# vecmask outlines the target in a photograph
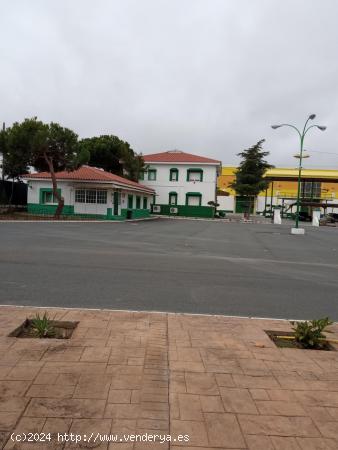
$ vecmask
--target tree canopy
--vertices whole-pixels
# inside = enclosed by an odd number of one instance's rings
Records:
[[[110,135],[100,135],[102,136],[83,139],[79,142],[79,145],[81,150],[89,153],[89,164],[92,166],[99,167],[107,171],[121,176],[125,176],[131,180],[138,181],[140,172],[144,170],[144,165],[143,158],[132,150],[128,142],[123,141],[116,136]]]
[[[273,167],[264,158],[269,155],[269,151],[262,151],[262,145],[265,141],[264,138],[251,147],[237,154],[242,158],[242,159],[236,173],[236,178],[230,185],[231,188],[235,190],[238,195],[250,197],[254,197],[267,188],[270,183],[263,177],[267,169]]]
[[[78,146],[78,137],[73,131],[58,124],[53,122],[49,124],[44,123],[36,118],[25,119],[22,123],[16,122],[11,127],[6,129],[3,139],[4,155],[4,171],[6,175],[12,178],[18,178],[29,171],[29,167],[34,167],[37,171],[46,170],[51,173],[51,177],[53,186],[53,192],[58,204],[55,214],[58,218],[63,210],[64,200],[58,192],[55,172],[62,170],[72,170],[86,162],[89,156],[85,151]]]
[[[142,155],[135,153],[128,143],[112,135],[105,135],[83,139],[79,141],[76,133],[70,129],[53,122],[46,124],[34,117],[26,119],[22,122],[16,122],[10,127],[0,132],[0,151],[3,155],[3,169],[5,176],[14,179],[18,179],[24,174],[29,172],[30,166],[39,171],[48,171],[51,175],[54,196],[58,203],[55,216],[59,217],[63,209],[64,201],[57,189],[57,185],[55,173],[62,170],[73,170],[83,164],[88,163],[112,173],[137,181],[141,172],[145,169]]]

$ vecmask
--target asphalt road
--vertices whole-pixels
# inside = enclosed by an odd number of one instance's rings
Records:
[[[0,222],[0,304],[146,310],[284,318],[319,318],[327,315],[338,321],[338,228],[308,228],[305,236],[291,236],[289,225],[253,224],[161,219],[134,223],[12,223]]]

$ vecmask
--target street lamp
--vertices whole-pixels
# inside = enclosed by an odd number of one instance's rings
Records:
[[[297,193],[297,199],[296,208],[297,206],[296,217],[295,228],[291,232],[295,234],[303,234],[304,230],[300,233],[299,226],[299,220],[300,198],[301,174],[302,169],[303,151],[304,139],[306,134],[310,129],[315,127],[322,131],[326,131],[326,126],[316,125],[307,126],[309,121],[310,120],[314,120],[316,116],[315,114],[311,114],[306,121],[302,132],[296,127],[294,125],[288,124],[273,125],[271,126],[273,129],[277,129],[281,127],[286,126],[293,128],[298,134],[300,138],[300,150],[299,158],[298,184]]]

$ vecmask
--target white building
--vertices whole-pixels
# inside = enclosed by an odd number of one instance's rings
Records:
[[[156,195],[153,206],[153,212],[159,214],[166,214],[196,217],[213,217],[214,213],[214,208],[207,203],[211,201],[216,201],[217,177],[221,168],[221,161],[186,153],[176,150],[159,153],[146,155],[142,156],[145,162],[146,170],[142,175],[141,180],[143,184],[156,191]]]
[[[64,206],[62,214],[68,216],[97,217],[109,220],[122,220],[128,218],[136,218],[149,217],[154,193],[153,189],[138,183],[94,167],[83,166],[78,169],[70,172],[64,171],[56,173],[57,187],[64,200]],[[29,213],[36,214],[53,215],[57,206],[57,200],[54,198],[50,172],[41,172],[22,176],[28,181],[28,190],[27,207]]]

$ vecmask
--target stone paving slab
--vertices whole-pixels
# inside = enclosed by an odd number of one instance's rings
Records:
[[[331,352],[276,348],[263,330],[291,331],[291,325],[286,321],[159,313],[0,307],[0,447],[7,449],[55,449],[88,448],[129,450],[148,449],[180,449],[184,447],[190,450],[217,449],[276,450],[332,450],[338,448],[338,351]],[[8,334],[26,319],[46,311],[52,319],[80,321],[70,340],[9,338]],[[52,442],[13,442],[10,438],[12,432],[16,434],[29,433],[51,433]],[[165,442],[128,442],[124,441],[123,434],[160,435]],[[57,440],[59,434],[72,433],[87,437],[87,441],[78,443]],[[98,435],[117,435],[118,442],[88,441],[89,437]],[[338,324],[334,324],[332,337],[338,339]],[[172,442],[165,438],[170,433]]]

